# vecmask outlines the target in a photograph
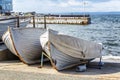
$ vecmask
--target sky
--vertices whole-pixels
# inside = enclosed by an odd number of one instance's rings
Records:
[[[120,12],[120,0],[13,0],[13,11],[18,12],[30,12],[34,11],[38,13],[59,13],[74,12]]]

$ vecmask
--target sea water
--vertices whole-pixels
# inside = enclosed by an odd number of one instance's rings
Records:
[[[94,42],[102,43],[103,45],[104,51],[104,55],[120,56],[120,15],[116,14],[115,15],[111,14],[110,15],[108,14],[106,15],[91,15],[91,24],[87,25],[70,25],[66,24],[68,25],[64,24],[47,24],[47,28],[53,29],[68,35],[80,38],[91,41],[96,41]],[[35,25],[38,26],[45,26],[43,25]]]

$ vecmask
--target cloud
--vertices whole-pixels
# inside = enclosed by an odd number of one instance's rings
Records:
[[[102,12],[106,11],[104,12],[111,11],[120,11],[120,5],[119,7],[120,1],[120,0],[84,0],[85,1],[85,5],[84,6],[82,1],[84,1],[82,0],[14,0],[13,3],[14,7],[13,5],[14,11],[27,12],[34,11],[42,13],[60,12],[82,12],[84,11],[83,7],[85,7],[85,11],[94,12],[92,11],[97,12]]]
[[[92,6],[89,8],[87,8],[87,11],[94,11],[99,12],[103,12],[116,11],[120,11],[120,7],[119,3],[120,5],[120,0],[110,0],[106,2],[97,3],[93,4],[94,3],[88,3]]]

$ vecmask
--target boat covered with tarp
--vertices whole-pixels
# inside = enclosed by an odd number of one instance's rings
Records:
[[[61,70],[72,67],[76,65],[83,64],[83,63],[85,64],[90,61],[96,58],[101,58],[102,56],[101,52],[102,50],[102,44],[100,43],[95,42],[91,41],[89,41],[82,39],[71,36],[65,35],[62,33],[62,34],[56,31],[49,29],[48,32],[47,32],[40,36],[40,40],[42,47],[44,51],[47,55],[47,58],[48,56],[54,68],[58,69],[56,70]]]

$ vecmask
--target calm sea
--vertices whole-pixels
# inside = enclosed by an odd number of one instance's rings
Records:
[[[105,15],[91,15],[91,21],[92,23],[88,25],[82,26],[84,25],[71,25],[55,24],[47,24],[47,27],[61,32],[68,35],[80,38],[87,40],[98,42],[99,42],[103,43],[104,51],[103,53],[106,55],[120,56],[120,15],[116,14],[118,15],[112,15],[114,14],[108,15],[109,14]],[[36,26],[38,26],[37,24]],[[42,24],[41,26],[43,26]]]

